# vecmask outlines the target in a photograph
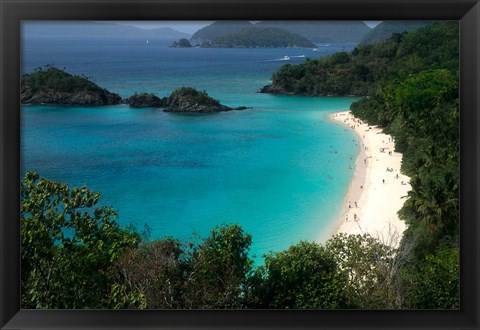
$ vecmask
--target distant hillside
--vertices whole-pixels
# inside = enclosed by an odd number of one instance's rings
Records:
[[[378,25],[365,35],[361,40],[360,44],[374,44],[383,41],[387,39],[394,33],[399,33],[411,31],[427,25],[433,24],[438,21],[384,21]]]
[[[328,42],[359,42],[371,29],[362,21],[262,21],[255,24],[258,27],[274,27],[284,29],[293,33],[296,33],[306,38],[315,43]]]
[[[281,94],[300,94],[322,96],[343,96],[350,95],[359,96],[374,95],[378,87],[388,80],[399,79],[406,79],[409,75],[417,73],[422,70],[446,69],[453,72],[458,69],[458,34],[459,28],[457,22],[433,24],[404,34],[396,34],[385,41],[374,45],[359,45],[351,52],[341,52],[315,60],[309,60],[297,65],[285,65],[272,75],[272,84],[263,87],[262,92]]]
[[[283,29],[268,27],[269,28],[252,27],[241,29],[239,32],[233,33],[214,39],[210,45],[212,47],[241,48],[267,48],[290,47],[314,48],[315,46],[311,41],[295,33],[289,32]]]
[[[191,39],[198,42],[207,41],[212,41],[217,38],[222,37],[229,34],[239,32],[241,29],[254,26],[248,21],[216,21],[211,24],[201,29],[194,33]]]
[[[171,39],[190,38],[189,34],[183,33],[167,27],[152,29],[150,30],[142,29],[132,26],[128,26],[116,23],[84,21],[60,21],[56,22],[52,21],[40,21],[38,22],[26,22],[22,24],[22,30],[23,36],[32,37],[63,37],[74,38],[125,37],[152,39]]]

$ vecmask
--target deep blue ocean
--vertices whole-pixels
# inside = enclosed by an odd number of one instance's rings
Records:
[[[140,230],[148,223],[152,238],[172,236],[185,241],[193,238],[193,233],[205,237],[216,224],[237,223],[253,236],[252,255],[259,257],[265,252],[282,250],[301,240],[320,241],[327,239],[336,228],[336,217],[340,211],[351,179],[358,148],[353,142],[357,136],[327,119],[330,113],[348,109],[354,98],[279,96],[256,93],[260,88],[268,83],[273,72],[286,63],[294,64],[338,51],[351,49],[352,45],[319,46],[319,50],[303,49],[236,49],[168,48],[170,41],[123,39],[35,39],[24,37],[22,47],[22,72],[27,73],[40,66],[53,64],[74,74],[83,74],[99,85],[126,98],[136,92],[154,92],[161,98],[180,86],[191,86],[200,89],[229,106],[249,106],[249,110],[207,114],[188,115],[163,112],[155,109],[132,109],[125,105],[102,107],[23,106],[21,112],[21,141],[22,171],[35,170],[43,177],[67,183],[71,186],[87,185],[90,189],[103,193],[99,204],[112,206],[119,214],[118,221],[123,225],[135,224]],[[290,61],[280,60],[289,55]]]

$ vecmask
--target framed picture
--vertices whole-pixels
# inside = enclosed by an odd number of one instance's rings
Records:
[[[391,1],[181,1],[1,1],[1,171],[0,329],[178,329],[182,328],[383,329],[478,329],[479,202],[479,3],[471,0]]]

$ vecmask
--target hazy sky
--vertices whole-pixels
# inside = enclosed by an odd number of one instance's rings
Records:
[[[119,21],[118,23],[135,26],[140,28],[147,29],[152,29],[162,27],[169,27],[178,31],[190,34],[194,33],[201,28],[213,22],[211,21],[127,21]],[[373,27],[377,25],[383,21],[364,21],[368,26]]]
[[[364,21],[368,26],[372,28],[381,23],[383,21]]]
[[[135,26],[144,29],[151,29],[163,27],[169,27],[175,30],[186,33],[191,34],[195,33],[199,29],[212,23],[214,21],[127,21],[119,21],[118,23]]]

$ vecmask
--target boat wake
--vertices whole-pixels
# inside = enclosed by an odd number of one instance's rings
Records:
[[[283,56],[285,57],[269,60],[266,61],[288,61],[292,59],[293,58],[303,58],[306,56],[304,55],[293,55],[289,56]]]

